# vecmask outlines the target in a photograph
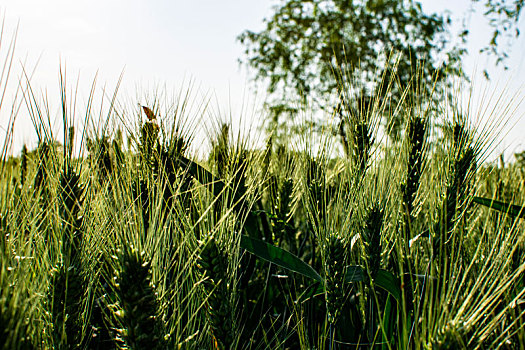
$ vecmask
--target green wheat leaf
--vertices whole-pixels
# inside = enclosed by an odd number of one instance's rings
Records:
[[[508,214],[509,215],[514,217],[525,218],[525,207],[499,201],[487,198],[479,197],[473,197],[474,202],[488,207]]]
[[[303,275],[324,284],[323,278],[309,265],[291,253],[278,247],[271,245],[261,240],[244,235],[241,235],[241,247],[258,257],[281,267]]]
[[[361,282],[365,280],[365,276],[364,271],[362,267],[357,265],[353,265],[351,266],[347,266],[346,269],[345,278],[345,282],[350,283],[357,282]]]
[[[380,269],[374,281],[375,285],[380,287],[390,293],[396,300],[399,304],[401,301],[401,291],[399,281],[392,273],[384,269]]]

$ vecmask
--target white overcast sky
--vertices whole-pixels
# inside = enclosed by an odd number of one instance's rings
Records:
[[[58,116],[58,74],[60,62],[67,67],[68,84],[74,85],[80,73],[80,100],[85,100],[94,75],[98,72],[98,86],[112,90],[124,69],[124,79],[118,95],[134,98],[139,91],[153,90],[157,85],[166,85],[168,89],[177,90],[190,80],[194,83],[194,94],[212,96],[218,114],[232,114],[234,119],[242,116],[244,123],[257,123],[261,115],[241,109],[248,104],[262,102],[262,98],[255,99],[244,69],[239,67],[237,59],[242,56],[242,47],[235,39],[244,29],[259,30],[263,28],[262,19],[271,15],[271,6],[277,1],[263,0],[89,0],[0,0],[0,10],[6,17],[1,53],[5,51],[7,41],[19,22],[16,51],[16,63],[13,69],[12,82],[17,82],[22,61],[27,69],[39,62],[31,81],[34,90],[47,91],[52,109]],[[496,91],[493,84],[508,85],[509,94],[518,93],[523,87],[525,44],[523,37],[514,42],[508,64],[511,70],[507,73],[493,67],[493,62],[478,54],[479,48],[489,40],[491,32],[480,15],[472,17],[470,54],[464,61],[467,72],[486,69],[492,74],[489,91]],[[424,0],[423,5],[426,11],[441,11],[448,9],[458,18],[462,17],[472,1]],[[23,142],[34,143],[35,134],[29,121],[24,116],[25,111],[23,106],[15,132],[14,153],[18,152]],[[511,153],[525,149],[524,122],[519,122],[502,144]],[[7,93],[0,115],[0,137],[8,123],[10,96],[15,93],[13,87]],[[476,88],[487,87],[482,78],[474,77]],[[525,117],[523,105],[513,118]],[[525,34],[522,20],[519,26]]]

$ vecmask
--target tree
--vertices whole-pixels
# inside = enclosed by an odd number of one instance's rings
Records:
[[[462,45],[449,48],[450,38],[448,32],[450,18],[437,14],[425,14],[419,2],[407,0],[285,0],[273,8],[275,12],[271,18],[265,20],[266,28],[260,32],[245,31],[237,38],[245,47],[246,58],[243,62],[255,70],[255,80],[268,82],[268,93],[274,98],[268,105],[273,117],[273,124],[279,124],[283,112],[291,115],[298,110],[294,107],[309,99],[310,108],[324,110],[330,113],[342,105],[361,110],[377,97],[388,93],[393,104],[399,102],[402,93],[418,79],[419,91],[422,95],[434,88],[443,88],[450,82],[449,77],[462,75],[460,60],[465,51]],[[355,88],[342,95],[339,89],[348,79]],[[395,83],[387,89],[380,83],[385,76]],[[445,69],[447,74],[438,74]]]
[[[507,53],[501,46],[499,39],[503,37],[508,39],[507,46],[514,39],[520,36],[520,32],[517,25],[520,18],[521,12],[525,4],[525,0],[472,0],[472,4],[482,2],[485,9],[484,15],[493,29],[491,38],[487,45],[480,51],[496,57],[495,65],[504,64],[505,71],[509,67],[504,63],[508,57]],[[485,69],[484,74],[488,79],[488,74]]]

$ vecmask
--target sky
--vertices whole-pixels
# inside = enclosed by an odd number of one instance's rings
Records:
[[[257,125],[261,118],[260,107],[264,99],[264,89],[256,90],[249,81],[246,68],[239,66],[238,59],[243,55],[243,49],[235,38],[246,29],[257,31],[264,28],[263,18],[271,16],[273,0],[195,0],[191,1],[169,0],[74,0],[0,0],[0,11],[6,16],[0,55],[1,59],[11,36],[18,26],[15,57],[10,84],[0,114],[0,138],[8,124],[10,108],[6,108],[13,99],[23,66],[30,77],[33,90],[48,96],[51,114],[59,115],[59,68],[66,72],[68,85],[75,89],[78,80],[79,105],[84,105],[96,74],[99,95],[104,87],[107,95],[111,95],[122,72],[123,78],[118,95],[122,100],[148,104],[154,91],[162,90],[175,93],[190,88],[197,101],[210,100],[209,113],[192,124],[214,125],[214,118],[232,119],[236,123],[241,122],[247,125]],[[510,52],[508,73],[493,67],[493,61],[477,53],[490,37],[490,29],[479,12],[471,18],[470,54],[463,60],[467,73],[477,70],[478,74],[471,74],[476,89],[498,96],[502,86],[507,86],[509,95],[522,94],[525,52],[525,42],[523,36],[514,42]],[[525,149],[525,139],[520,131],[525,129],[525,123],[518,120],[525,115],[525,107],[520,106],[511,120],[515,125],[501,143],[499,150],[506,149],[511,154]],[[17,153],[23,143],[34,144],[37,136],[27,115],[26,107],[22,106],[15,128],[15,135],[12,150]],[[448,8],[456,18],[463,18],[471,1],[425,0],[422,5],[425,11],[441,12]],[[480,72],[487,68],[492,78],[489,84],[482,79]],[[487,99],[485,95],[477,105],[483,106]],[[520,29],[525,29],[521,20]]]

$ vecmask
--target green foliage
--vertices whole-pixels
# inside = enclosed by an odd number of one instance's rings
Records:
[[[490,40],[487,45],[480,50],[496,57],[496,65],[503,64],[505,69],[509,69],[505,62],[509,56],[498,40],[505,36],[508,40],[506,49],[509,49],[511,40],[519,37],[520,33],[518,28],[518,24],[522,10],[525,4],[525,1],[521,0],[508,1],[502,0],[497,1],[491,0],[471,0],[475,3],[483,3],[484,10],[483,14],[487,19],[493,30]],[[484,70],[485,75],[488,79],[488,72]]]
[[[0,295],[0,349],[5,350],[13,349],[20,350],[31,349],[33,348],[29,331],[28,320],[24,318],[28,309],[24,304],[25,300],[19,298],[19,293],[15,290],[14,286],[6,284],[8,280],[6,275],[7,271],[3,269],[0,273],[0,286],[1,290]]]
[[[330,114],[341,101],[348,105],[354,114],[367,113],[357,101],[370,101],[379,96],[393,106],[399,104],[406,89],[410,92],[419,75],[417,84],[427,95],[437,87],[448,86],[451,76],[462,76],[460,60],[465,51],[459,44],[449,48],[450,39],[448,33],[450,18],[442,15],[424,13],[419,2],[410,0],[352,1],[317,0],[309,1],[287,0],[274,7],[274,12],[270,18],[265,19],[266,27],[261,32],[245,31],[237,38],[245,47],[245,63],[255,71],[255,78],[268,84],[268,92],[277,98],[270,103],[273,123],[280,125],[283,121],[277,121],[281,112],[294,113],[294,107],[306,100],[310,101],[309,108],[320,109]],[[349,80],[354,89],[341,92],[341,86]],[[390,84],[380,84],[385,77],[390,80]]]

